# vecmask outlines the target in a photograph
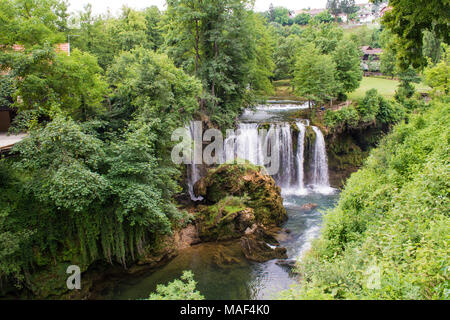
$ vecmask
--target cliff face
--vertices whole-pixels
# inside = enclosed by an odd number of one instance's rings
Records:
[[[376,147],[379,142],[388,130],[388,128],[378,127],[371,127],[351,130],[327,135],[326,140],[330,179],[331,185],[336,188],[342,188],[346,181],[350,176],[353,173],[359,170],[372,149]]]

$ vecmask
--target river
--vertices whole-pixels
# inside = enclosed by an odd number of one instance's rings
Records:
[[[140,276],[126,277],[102,294],[103,298],[123,300],[133,299],[145,299],[156,289],[157,284],[165,284],[180,277],[184,270],[190,270],[194,272],[198,290],[209,300],[257,300],[272,299],[277,297],[278,292],[288,289],[296,283],[296,275],[291,272],[289,268],[278,265],[275,260],[264,263],[256,263],[247,261],[241,252],[238,241],[223,243],[210,243],[197,245],[183,251],[165,266],[155,271],[151,271]],[[312,177],[309,184],[296,179],[304,179],[304,173],[299,171],[302,167],[303,155],[297,150],[296,156],[290,148],[283,152],[292,152],[288,155],[282,155],[282,159],[286,159],[284,166],[291,166],[282,172],[288,172],[289,180],[284,176],[274,177],[282,188],[283,192],[284,203],[288,213],[289,219],[282,227],[290,232],[281,232],[278,239],[283,247],[287,248],[289,259],[300,260],[305,252],[309,249],[313,240],[319,236],[324,212],[335,205],[339,196],[337,191],[329,187],[328,176],[326,157],[325,147],[322,139],[317,139],[316,146],[312,160],[312,169],[315,173]],[[286,124],[279,124],[289,113],[306,107],[305,105],[285,104],[273,104],[259,107],[255,110],[249,110],[244,113],[241,119],[243,128],[257,128],[256,123],[260,122],[275,121],[280,127]],[[318,206],[310,211],[305,211],[300,207],[312,203]],[[286,143],[292,140],[285,132]],[[245,134],[252,134],[246,129]],[[318,138],[322,134],[318,130]]]

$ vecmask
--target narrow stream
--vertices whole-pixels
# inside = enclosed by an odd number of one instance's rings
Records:
[[[180,277],[184,270],[193,270],[198,289],[208,300],[260,300],[276,298],[278,292],[287,289],[296,282],[296,276],[286,267],[278,265],[276,260],[263,263],[248,262],[243,255],[238,241],[225,243],[211,243],[198,245],[186,250],[162,268],[139,277],[131,277],[124,279],[113,288],[103,294],[103,298],[123,300],[134,299],[146,299],[158,284],[165,284]],[[311,181],[304,181],[303,162],[304,156],[298,147],[295,155],[292,147],[284,145],[282,158],[285,166],[281,171],[281,175],[274,177],[283,190],[284,203],[290,219],[282,227],[290,231],[279,235],[280,244],[288,250],[288,258],[299,260],[310,247],[313,240],[320,234],[323,212],[335,205],[339,197],[338,193],[329,186],[325,147],[323,137],[319,129],[314,127],[317,137],[311,166],[314,173]],[[258,161],[259,150],[255,146],[258,142],[255,133],[259,121],[280,121],[288,113],[306,107],[302,105],[288,105],[279,104],[263,106],[243,114],[241,127],[251,143],[250,148],[254,148],[249,160]],[[275,124],[281,128],[283,143],[292,143],[291,129],[285,124]],[[304,137],[304,124],[309,125],[308,121],[299,120],[297,125],[300,129],[299,138]],[[305,211],[301,206],[312,203],[318,206],[310,211]],[[194,172],[191,176],[199,180],[198,173]],[[242,144],[242,136],[235,139]],[[304,143],[299,139],[298,145],[302,147]]]

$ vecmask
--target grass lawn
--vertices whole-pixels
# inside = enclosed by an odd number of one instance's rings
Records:
[[[386,98],[389,99],[393,98],[399,84],[399,81],[373,77],[364,77],[359,88],[352,93],[348,94],[349,100],[356,100],[360,99],[364,97],[366,92],[367,91],[373,88],[377,89],[380,94]],[[416,85],[416,90],[420,92],[425,92],[429,90],[429,88],[421,83]]]
[[[364,77],[359,88],[352,93],[348,94],[348,99],[355,101],[364,97],[366,92],[371,89],[375,88],[381,95],[388,99],[392,99],[399,84],[399,80],[392,80],[383,78],[373,77]],[[290,80],[289,79],[276,81],[274,83],[275,90],[276,92],[273,98],[292,100],[301,100],[301,98],[295,96],[290,87]],[[431,89],[422,83],[415,84],[417,92],[426,92]]]

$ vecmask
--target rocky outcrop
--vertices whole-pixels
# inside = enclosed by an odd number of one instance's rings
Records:
[[[240,240],[241,247],[244,254],[247,259],[252,261],[259,262],[263,262],[275,259],[288,259],[286,248],[279,247],[279,243],[271,234],[267,232],[263,226],[255,225],[252,229],[248,229],[246,233]]]
[[[278,225],[287,220],[287,215],[286,210],[283,205],[283,200],[281,196],[281,190],[276,184],[273,178],[265,173],[264,168],[252,165],[248,164],[229,164],[223,165],[216,169],[211,170],[205,177],[196,183],[194,190],[197,196],[202,196],[206,205],[214,205],[228,197],[241,198],[244,205],[249,208],[253,209],[255,221],[264,225]]]
[[[301,206],[300,210],[305,211],[311,211],[318,207],[318,205],[314,203],[310,203],[306,204],[302,206]]]
[[[219,202],[218,204],[209,206],[200,206],[197,222],[197,228],[199,236],[202,241],[221,241],[235,239],[241,237],[245,232],[245,230],[254,224],[256,219],[253,208],[247,208],[242,198],[227,197]]]
[[[264,173],[264,168],[248,164],[227,164],[212,170],[193,187],[197,196],[202,196],[204,200],[203,204],[198,206],[197,225],[199,236],[202,241],[219,241],[235,239],[239,239],[242,251],[248,260],[262,262],[270,260],[287,258],[285,248],[280,248],[275,236],[276,232],[269,231],[287,220],[287,213],[284,207],[280,189],[275,183],[274,179]]]

